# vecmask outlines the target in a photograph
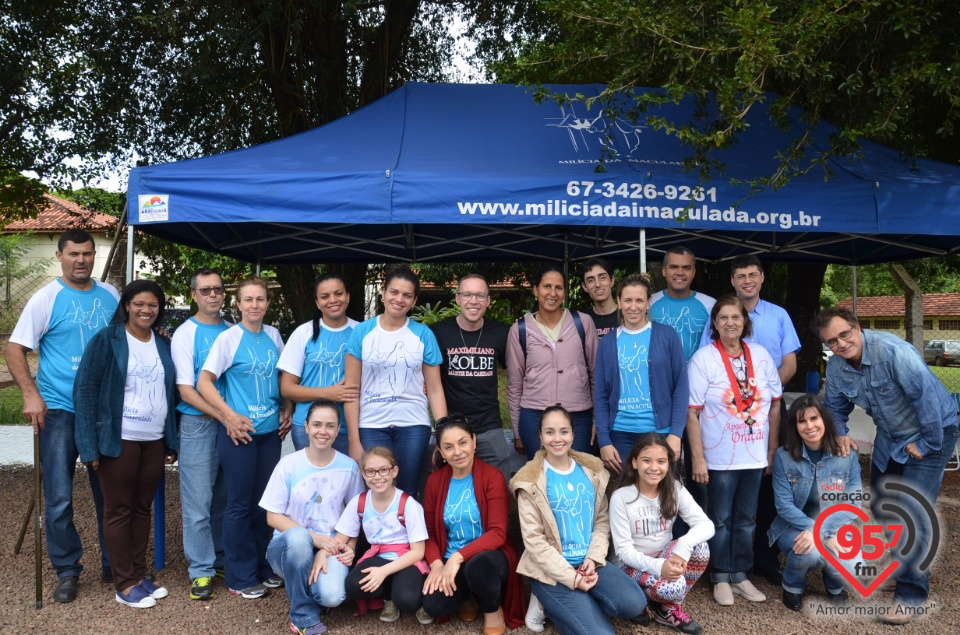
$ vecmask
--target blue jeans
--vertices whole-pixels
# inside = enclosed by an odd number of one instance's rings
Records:
[[[763,468],[738,470],[709,470],[708,493],[709,504],[707,514],[715,526],[715,533],[709,544],[712,560],[711,580],[714,584],[722,582],[737,583],[747,579],[747,572],[753,567],[753,535],[759,490]]]
[[[887,481],[897,482],[917,490],[921,496],[935,508],[946,464],[949,459],[958,440],[958,425],[953,425],[943,429],[943,443],[939,451],[929,453],[921,459],[909,458],[904,465],[890,460],[885,471],[881,472],[875,464],[871,464],[870,482],[872,497],[870,503],[874,517],[883,525],[903,525],[903,519],[899,514],[882,510],[882,504],[889,503],[898,506],[914,519],[917,529],[917,540],[906,557],[900,554],[907,533],[905,529],[898,543],[892,550],[894,557],[901,565],[894,574],[897,581],[894,600],[908,606],[920,606],[928,599],[930,568],[920,569],[919,565],[930,550],[932,531],[929,515],[913,497],[905,493],[894,492],[883,488],[881,484]],[[941,523],[941,537],[944,530]]]
[[[280,458],[281,441],[277,431],[251,436],[252,440],[245,444],[235,445],[228,435],[224,426],[218,426],[217,441],[217,450],[225,479],[227,498],[222,530],[227,587],[231,589],[240,590],[254,586],[272,576],[273,572],[265,557],[272,530],[266,523],[266,511],[258,506],[270,477]]]
[[[309,437],[306,432],[304,425],[293,424],[291,427],[291,439],[296,451],[301,450],[309,446]],[[333,444],[333,448],[337,451],[345,455],[349,456],[348,450],[349,446],[348,437],[346,431],[341,426],[341,431],[338,435]]]
[[[84,567],[80,562],[83,551],[81,541],[73,520],[73,479],[79,454],[76,446],[74,434],[75,413],[64,410],[48,410],[44,418],[44,428],[39,432],[40,456],[44,502],[46,547],[51,562],[59,578],[70,576],[79,576]],[[103,532],[103,498],[96,471],[87,469],[94,500],[101,556],[101,567],[104,572],[111,571],[109,559]]]
[[[226,485],[217,452],[217,434],[221,424],[212,417],[180,414],[180,429],[179,464],[184,554],[188,563],[188,574],[191,579],[215,576],[215,568],[223,567],[224,557],[222,539],[223,516],[226,503]]]
[[[521,408],[518,420],[518,431],[529,461],[541,447],[539,427],[543,411],[525,408]],[[577,412],[571,412],[573,423],[574,438],[572,446],[574,450],[587,453],[592,453],[591,439],[593,424],[593,409]]]
[[[844,579],[831,563],[827,562],[815,547],[809,554],[799,555],[793,552],[794,540],[803,531],[790,526],[780,537],[777,542],[777,546],[786,557],[786,564],[782,574],[782,585],[785,590],[792,593],[802,594],[807,586],[807,572],[822,566],[822,577],[826,590],[831,594],[839,594],[843,589]],[[853,561],[839,560],[851,570]]]
[[[396,426],[392,425],[384,428],[359,428],[360,442],[365,450],[375,446],[384,446],[392,451],[399,467],[399,471],[395,486],[416,498],[420,479],[420,474],[426,454],[431,432],[429,425]]]
[[[274,572],[284,578],[286,592],[290,602],[289,620],[296,626],[302,629],[312,626],[320,622],[320,607],[334,608],[346,599],[345,581],[349,570],[332,555],[327,558],[327,574],[321,573],[317,581],[311,585],[307,584],[314,561],[316,550],[310,533],[302,527],[296,526],[273,537],[267,548],[266,556]]]
[[[634,618],[644,611],[647,603],[645,595],[638,585],[623,571],[609,562],[597,569],[598,583],[587,592],[572,590],[560,583],[550,585],[531,579],[531,589],[541,603],[546,615],[563,635],[594,635],[598,634],[613,635],[614,630],[607,617],[627,619]]]

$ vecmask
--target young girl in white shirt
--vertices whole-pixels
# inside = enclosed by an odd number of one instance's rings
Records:
[[[702,627],[682,610],[682,601],[706,569],[709,559],[708,541],[714,534],[714,525],[675,476],[676,457],[662,435],[651,432],[640,435],[636,440],[626,461],[616,490],[610,500],[610,524],[617,564],[643,589],[655,620],[690,635],[702,634]],[[688,532],[677,540],[672,539],[672,527],[678,515],[690,526]]]
[[[336,526],[338,542],[352,544],[359,535],[361,525],[371,547],[361,557],[346,578],[346,591],[348,596],[358,600],[383,600],[380,620],[388,622],[399,620],[401,610],[412,614],[421,610],[422,598],[421,591],[429,569],[424,558],[427,530],[422,506],[409,494],[398,489],[395,484],[399,469],[395,458],[390,450],[381,446],[374,446],[365,451],[361,460],[361,473],[369,490],[355,497],[347,504]]]

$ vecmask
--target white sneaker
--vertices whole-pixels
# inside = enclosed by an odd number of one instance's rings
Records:
[[[733,593],[741,596],[752,602],[765,602],[767,598],[764,594],[757,589],[749,580],[745,580],[738,583],[731,583],[730,586]]]
[[[525,624],[530,631],[539,632],[543,632],[546,618],[543,608],[537,597],[531,592],[525,619]]]

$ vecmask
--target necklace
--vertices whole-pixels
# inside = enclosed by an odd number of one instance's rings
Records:
[[[457,321],[458,328],[463,346],[465,350],[469,350],[466,344],[464,336],[464,330]],[[481,326],[474,349],[476,351],[479,347],[479,343],[482,337],[483,329],[483,324]]]
[[[730,357],[718,339],[714,344],[720,352],[730,382],[733,394],[732,405],[736,408],[737,418],[743,419],[749,427],[749,433],[753,435],[753,426],[756,422],[750,412],[756,399],[756,381],[753,370],[752,358],[749,348],[745,342],[741,342],[743,361],[738,357]],[[737,362],[735,371],[733,361]],[[739,376],[742,371],[743,381]]]

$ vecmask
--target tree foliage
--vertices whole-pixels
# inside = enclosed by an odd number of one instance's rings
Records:
[[[744,114],[766,100],[773,123],[785,126],[787,109],[797,106],[804,110],[804,129],[797,134],[792,147],[782,152],[780,170],[755,178],[754,187],[778,187],[792,176],[817,168],[829,174],[824,161],[830,156],[856,154],[858,138],[868,138],[898,148],[907,154],[955,161],[960,158],[960,144],[955,143],[955,126],[960,110],[960,47],[956,34],[960,28],[960,12],[951,0],[914,3],[895,0],[827,0],[812,2],[757,0],[720,1],[688,0],[601,0],[587,4],[578,0],[548,0],[545,5],[559,26],[498,69],[503,77],[526,82],[566,81],[607,83],[608,88],[598,101],[613,104],[619,94],[641,86],[664,87],[665,93],[649,93],[632,105],[631,115],[642,117],[647,104],[693,97],[702,107],[696,120],[683,122],[650,117],[647,123],[676,135],[691,147],[691,166],[697,166],[705,180],[723,167],[711,159],[714,150],[731,144],[746,126]],[[808,133],[823,117],[839,128],[829,149],[813,151]]]

